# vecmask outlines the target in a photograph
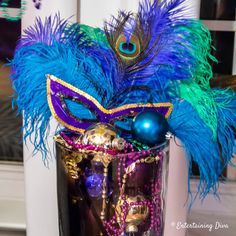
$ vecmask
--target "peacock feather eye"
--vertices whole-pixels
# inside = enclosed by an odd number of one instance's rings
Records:
[[[132,60],[138,57],[140,53],[140,44],[138,38],[134,35],[133,34],[129,41],[128,42],[126,38],[123,34],[121,35],[120,35],[116,43],[116,50],[119,55],[124,59],[128,60]]]

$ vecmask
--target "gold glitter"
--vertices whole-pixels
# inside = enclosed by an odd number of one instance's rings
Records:
[[[74,131],[78,132],[82,134],[86,131],[85,130],[78,128],[75,127],[70,125],[67,123],[66,123],[59,118],[56,113],[52,104],[51,93],[51,88],[50,90],[51,84],[51,79],[49,74],[47,77],[48,78],[47,81],[47,98],[49,107],[52,114],[55,119],[61,124],[65,127],[73,131]]]

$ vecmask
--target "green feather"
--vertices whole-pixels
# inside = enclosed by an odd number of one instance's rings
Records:
[[[195,71],[194,78],[199,85],[203,88],[210,88],[209,82],[212,78],[213,76],[212,67],[210,63],[213,61],[214,62],[218,62],[216,58],[211,54],[213,50],[215,50],[213,46],[212,45],[212,39],[210,33],[210,32],[205,26],[204,27],[200,21],[196,21],[196,26],[194,30],[196,31],[196,35],[198,35],[197,41],[194,43],[196,43],[198,48],[196,51],[196,56],[198,59],[198,64]]]
[[[180,97],[184,99],[190,103],[196,110],[201,118],[212,131],[214,139],[218,138],[217,137],[218,119],[217,108],[218,104],[215,102],[214,95],[213,91],[211,90],[209,81],[213,76],[212,68],[210,62],[217,62],[217,59],[211,54],[214,49],[211,45],[212,45],[212,41],[211,36],[209,31],[200,21],[194,20],[192,23],[192,27],[190,28],[185,27],[189,32],[193,31],[195,36],[194,38],[189,39],[191,48],[192,46],[197,60],[196,67],[193,73],[193,77],[188,80],[181,81],[179,85],[179,92]]]
[[[80,26],[80,31],[88,36],[88,38],[92,41],[99,42],[97,43],[106,44],[104,45],[108,46],[108,42],[105,34],[100,28],[96,28],[92,27],[82,24]]]
[[[217,114],[217,105],[214,99],[214,95],[210,89],[205,89],[205,90],[198,84],[193,80],[188,80],[190,81],[185,81],[180,84],[180,97],[189,102],[196,110],[201,118],[212,131],[214,139],[215,138],[217,137],[217,121],[218,123]]]

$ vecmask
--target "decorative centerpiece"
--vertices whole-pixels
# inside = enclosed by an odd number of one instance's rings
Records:
[[[35,25],[28,28],[19,41],[15,55],[11,63],[12,69],[11,78],[15,94],[15,102],[24,116],[25,139],[29,138],[34,143],[35,151],[41,151],[45,165],[49,165],[47,142],[49,123],[52,116],[60,123],[54,137],[57,147],[59,221],[61,235],[106,235],[111,236],[130,235],[163,235],[166,185],[166,174],[168,170],[168,139],[177,137],[181,140],[186,152],[190,177],[193,162],[197,163],[200,173],[199,197],[203,198],[211,191],[217,194],[217,183],[224,167],[229,163],[233,153],[234,135],[236,127],[236,95],[231,89],[211,89],[209,83],[212,76],[211,61],[217,61],[211,54],[211,39],[209,31],[197,20],[185,18],[184,0],[176,0],[150,1],[146,0],[141,2],[137,13],[120,11],[117,18],[113,17],[100,29],[78,24],[69,24],[69,20],[61,20],[59,15],[47,17],[43,23],[41,19],[37,19]]]
[[[122,235],[122,233],[143,235],[143,233],[148,233],[148,235],[161,235],[163,230],[163,215],[165,195],[165,190],[161,180],[166,177],[167,169],[163,170],[164,162],[168,162],[168,146],[166,142],[151,148],[131,139],[124,139],[120,137],[115,129],[109,124],[99,123],[91,127],[80,136],[63,131],[54,138],[59,146],[58,153],[60,153],[58,168],[61,172],[61,177],[68,181],[58,181],[59,196],[66,190],[66,194],[71,194],[68,204],[63,197],[59,202],[59,206],[63,204],[67,212],[74,211],[74,214],[69,214],[67,221],[61,219],[61,227],[66,231],[69,218],[70,225],[75,219],[80,222],[74,230],[70,229],[71,235]],[[93,226],[91,229],[89,221],[92,222]],[[66,173],[62,170],[66,168]],[[64,182],[64,187],[60,186]],[[68,232],[62,235],[68,235]]]

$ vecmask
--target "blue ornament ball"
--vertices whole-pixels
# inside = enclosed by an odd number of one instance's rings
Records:
[[[168,123],[164,116],[160,113],[156,111],[144,111],[140,113],[134,118],[134,119],[132,123],[131,130],[133,138],[138,141],[149,146],[153,146],[164,142],[165,140],[165,136],[169,129]]]

